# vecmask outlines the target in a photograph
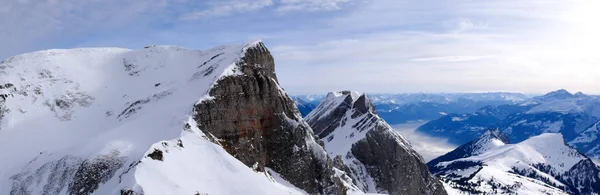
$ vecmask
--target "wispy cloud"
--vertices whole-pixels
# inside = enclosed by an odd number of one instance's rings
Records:
[[[208,1],[205,7],[201,7],[202,10],[189,13],[183,15],[182,18],[188,20],[192,20],[199,19],[207,17],[222,16],[229,16],[229,15],[245,13],[261,9],[267,7],[271,6],[274,4],[272,0],[219,0],[217,1]]]
[[[432,57],[416,58],[410,59],[410,61],[417,62],[462,62],[478,60],[487,58],[490,56],[442,56],[438,57]]]
[[[279,11],[285,12],[290,11],[324,11],[339,10],[345,4],[350,2],[352,0],[280,0],[279,5],[277,9]]]

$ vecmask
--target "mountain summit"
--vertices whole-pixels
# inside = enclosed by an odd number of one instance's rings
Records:
[[[558,100],[566,99],[575,97],[575,95],[571,94],[571,93],[564,89],[558,89],[560,90],[550,92],[542,96],[536,97],[535,99],[541,100],[545,101]]]
[[[350,91],[330,92],[322,103],[306,117],[306,121],[313,129],[316,135],[321,138],[330,157],[335,159],[339,167],[350,175],[356,185],[365,192],[374,193],[405,194],[446,194],[442,184],[435,177],[431,176],[421,156],[414,151],[406,140],[377,115],[376,110],[371,101],[366,94]]]

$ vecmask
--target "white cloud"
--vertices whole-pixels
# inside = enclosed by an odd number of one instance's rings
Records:
[[[223,16],[227,16],[235,14],[245,13],[272,6],[274,2],[271,0],[221,0],[217,1],[209,1],[207,9],[202,10],[189,13],[184,15],[183,18],[184,19],[192,20],[199,19],[206,17]]]
[[[478,60],[487,58],[490,56],[442,56],[438,57],[432,57],[416,58],[410,59],[410,61],[419,62],[461,62]]]
[[[293,11],[326,11],[337,10],[342,9],[342,5],[347,3],[352,0],[280,0],[279,4],[280,4],[277,10],[282,12]]]

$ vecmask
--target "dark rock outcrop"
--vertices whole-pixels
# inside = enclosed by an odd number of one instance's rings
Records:
[[[352,148],[352,153],[359,161],[363,163],[371,175],[376,181],[378,187],[386,190],[391,194],[444,194],[446,193],[442,185],[436,178],[432,177],[423,161],[419,156],[415,156],[414,151],[410,151],[398,144],[398,137],[392,133],[384,126],[377,126],[366,134],[366,138],[355,144]]]
[[[275,73],[274,61],[270,53],[261,42],[254,46],[248,47],[237,66],[242,73],[221,78],[209,93],[212,99],[196,105],[194,118],[201,130],[206,134],[211,136],[231,154],[249,167],[255,166],[260,171],[264,171],[266,166],[277,172],[289,182],[311,194],[339,194],[344,192],[343,186],[336,184],[332,161],[317,142],[313,133],[309,126],[304,123],[300,114],[293,101],[279,86]]]
[[[406,140],[396,132],[383,120],[377,116],[374,106],[366,95],[348,91],[343,91],[330,94],[306,119],[318,136],[323,140],[330,155],[342,155],[346,164],[350,168],[350,172],[357,185],[367,192],[373,193],[406,194],[447,194],[441,182],[430,174],[421,156],[414,151]],[[370,186],[368,179],[372,178],[376,186]]]

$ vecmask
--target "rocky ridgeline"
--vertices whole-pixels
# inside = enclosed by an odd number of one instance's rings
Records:
[[[446,194],[441,182],[430,174],[421,156],[415,152],[407,141],[378,116],[373,105],[366,94],[360,94],[356,92],[344,91],[329,94],[325,100],[305,118],[316,134],[325,142],[325,147],[332,158],[342,159],[348,171],[356,183],[363,191],[371,193],[407,194]]]

